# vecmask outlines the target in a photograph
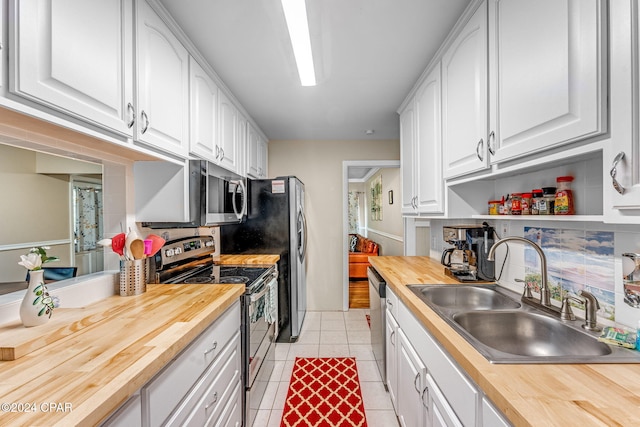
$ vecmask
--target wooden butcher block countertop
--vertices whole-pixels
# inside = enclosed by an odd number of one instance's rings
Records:
[[[144,294],[126,297],[112,296],[83,309],[66,309],[79,311],[75,325],[83,325],[78,330],[16,360],[0,362],[0,426],[55,426],[96,425],[128,399],[186,347],[240,297],[244,290],[244,285],[177,285],[149,284]],[[44,339],[54,332],[46,330],[49,323],[35,328],[42,329]]]
[[[257,254],[255,255],[222,255],[218,258],[214,258],[214,263],[221,265],[239,265],[243,264],[252,265],[272,265],[277,263],[281,256],[277,255],[261,254]]]
[[[427,257],[369,257],[370,262],[387,282],[391,288],[420,321],[513,424],[517,426],[640,426],[640,364],[527,364],[513,365],[491,364],[421,300],[406,288],[406,284],[454,284],[459,283],[444,274],[444,268],[436,261]]]

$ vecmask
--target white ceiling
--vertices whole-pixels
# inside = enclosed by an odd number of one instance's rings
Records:
[[[160,0],[188,36],[270,140],[336,140],[399,139],[399,125],[396,111],[470,0],[307,0],[312,47],[318,84],[314,87],[301,87],[299,81],[280,0]],[[368,128],[376,131],[371,137],[364,133]]]

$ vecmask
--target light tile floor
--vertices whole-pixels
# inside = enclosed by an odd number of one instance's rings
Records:
[[[292,344],[277,342],[275,351],[276,355],[275,367],[254,423],[254,427],[279,427],[283,411],[290,378],[292,373],[295,357],[355,357],[364,403],[368,427],[391,427],[399,425],[389,396],[385,389],[374,359],[370,343],[370,332],[365,316],[370,311],[363,309],[353,309],[346,312],[338,311],[315,311],[307,312],[299,340]]]

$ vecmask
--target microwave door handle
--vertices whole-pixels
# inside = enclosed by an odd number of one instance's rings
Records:
[[[239,180],[239,184],[241,189],[242,204],[242,208],[239,216],[238,219],[241,220],[246,213],[247,209],[247,190],[243,180]]]
[[[234,212],[238,220],[241,220],[244,215],[246,208],[246,188],[244,184],[241,180],[233,180],[235,181],[229,181],[233,184],[235,184],[240,188],[240,192],[242,200],[242,207],[240,212],[238,212],[235,195],[232,198],[232,204]]]

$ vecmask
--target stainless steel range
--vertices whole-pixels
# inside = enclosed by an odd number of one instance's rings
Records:
[[[168,242],[164,246],[150,261],[149,270],[149,282],[154,283],[177,284],[226,284],[233,283],[246,285],[245,293],[241,298],[241,323],[243,379],[245,387],[244,410],[244,426],[252,425],[275,364],[275,341],[278,334],[277,278],[278,274],[276,266],[242,265],[218,265],[214,263],[215,244],[212,236],[200,236],[180,239]]]

